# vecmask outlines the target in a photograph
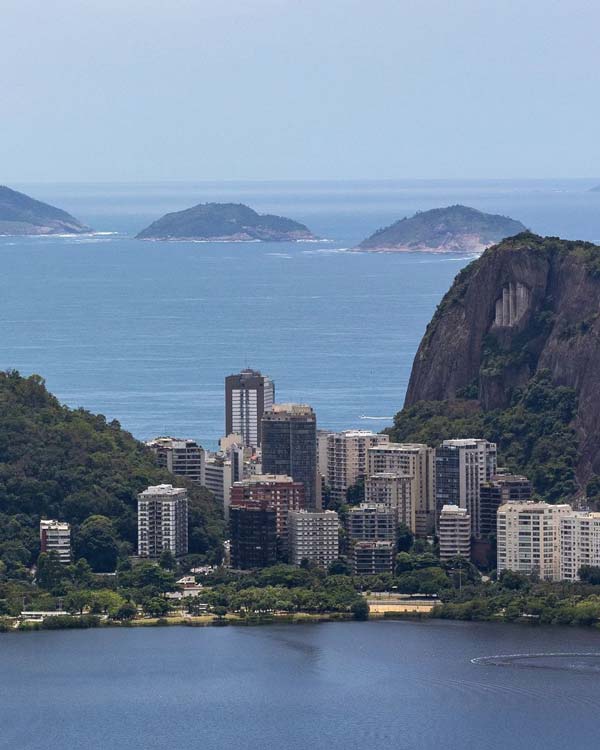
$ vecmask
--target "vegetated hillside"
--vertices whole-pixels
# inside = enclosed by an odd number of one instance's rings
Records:
[[[284,217],[265,214],[261,215],[244,204],[222,203],[205,203],[182,211],[166,214],[137,235],[138,239],[184,240],[188,239],[222,241],[282,241],[316,239],[305,225]]]
[[[464,398],[447,401],[419,401],[396,414],[393,428],[387,431],[395,442],[422,442],[436,447],[442,440],[458,437],[483,437],[499,444],[499,465],[530,478],[538,495],[550,502],[557,502],[576,495],[578,491],[576,472],[579,457],[577,436],[572,422],[577,412],[577,399],[575,389],[553,385],[548,370],[535,374],[525,387],[515,389],[508,407],[484,411],[477,400]]]
[[[71,522],[76,556],[83,556],[97,569],[109,568],[115,557],[135,552],[137,537],[137,494],[150,485],[165,482],[188,487],[190,499],[190,553],[206,554],[210,561],[219,557],[224,528],[220,510],[211,493],[203,488],[193,487],[156,466],[152,453],[114,421],[107,423],[104,417],[81,409],[74,410],[62,405],[48,392],[40,376],[22,377],[16,372],[0,373],[0,559],[12,574],[34,563],[39,552],[38,527],[40,516]],[[98,546],[106,545],[107,550],[99,550]]]
[[[35,200],[24,194],[13,190],[5,186],[0,186],[0,235],[33,235],[66,234],[78,234],[89,232],[90,228],[84,225],[68,213],[51,205]]]
[[[480,422],[482,434],[497,439],[508,453],[512,443],[525,442],[521,457],[514,456],[513,466],[533,472],[536,464],[561,462],[561,454],[572,463],[581,489],[587,489],[591,496],[600,495],[600,403],[598,392],[600,365],[600,248],[590,243],[567,241],[525,233],[501,242],[462,270],[438,307],[426,331],[415,357],[403,412],[397,419],[398,430],[413,410],[424,410],[423,402],[439,402],[437,419],[460,420],[465,398],[470,401],[468,409]],[[561,495],[546,484],[537,487],[545,495],[555,498]],[[573,429],[573,441],[566,434],[570,425]]]
[[[520,222],[504,216],[484,213],[475,209],[459,205],[439,208],[417,213],[409,218],[404,218],[385,228],[379,230],[359,244],[361,250],[378,251],[414,252],[418,251],[439,253],[446,252],[480,252],[491,245],[505,238],[525,231],[525,226]]]

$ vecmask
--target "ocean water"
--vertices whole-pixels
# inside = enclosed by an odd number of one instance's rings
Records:
[[[177,748],[264,748],[348,750],[395,748],[399,750],[434,750],[438,748],[486,748],[490,750],[590,750],[598,745],[600,634],[591,630],[435,621],[418,623],[388,622],[265,627],[117,629],[0,635],[0,747],[41,750],[51,747],[123,750]],[[500,658],[516,654],[527,655],[519,660]]]
[[[105,414],[143,440],[162,433],[194,438],[212,448],[224,430],[223,383],[225,376],[249,365],[274,377],[278,401],[308,402],[316,409],[319,426],[338,429],[361,427],[384,428],[402,405],[414,354],[433,311],[468,257],[414,254],[374,255],[344,252],[376,229],[417,210],[459,203],[518,218],[535,232],[600,242],[600,193],[588,192],[594,181],[449,182],[410,182],[77,184],[27,184],[13,187],[64,208],[93,227],[99,234],[81,237],[0,238],[0,367],[44,375],[49,388],[65,403]],[[327,241],[315,243],[172,243],[135,241],[131,236],[164,213],[207,201],[242,201],[261,211],[277,213],[302,221]]]

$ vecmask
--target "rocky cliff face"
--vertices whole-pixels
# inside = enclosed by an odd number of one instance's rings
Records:
[[[575,423],[580,449],[578,476],[581,483],[600,471],[600,248],[589,243],[565,241],[523,233],[489,249],[460,273],[438,308],[419,347],[413,366],[405,403],[407,407],[423,400],[455,400],[466,397],[477,397],[484,411],[508,406],[514,388],[525,384],[536,371],[549,370],[554,384],[573,387],[578,395],[578,411]]]

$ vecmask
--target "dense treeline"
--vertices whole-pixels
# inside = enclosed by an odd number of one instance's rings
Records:
[[[530,478],[538,495],[551,503],[568,499],[577,492],[575,470],[578,458],[577,441],[572,424],[577,408],[577,399],[574,389],[553,385],[548,372],[541,371],[534,376],[526,386],[515,390],[509,408],[485,412],[480,409],[476,400],[467,399],[450,402],[420,402],[399,412],[389,433],[392,440],[399,442],[422,442],[436,447],[442,440],[457,437],[481,437],[497,443],[499,450],[499,464]]]
[[[585,581],[578,583],[556,583],[542,582],[509,570],[502,574],[497,582],[491,581],[484,584],[468,585],[458,591],[446,592],[443,605],[435,610],[433,615],[438,618],[507,622],[524,621],[537,624],[547,624],[600,626],[600,569],[592,568],[591,577],[596,583]]]
[[[105,572],[114,570],[117,561],[134,552],[136,541],[137,494],[149,485],[166,482],[188,487],[190,500],[190,551],[211,562],[219,559],[224,530],[220,509],[207,490],[189,485],[156,466],[152,453],[114,421],[108,423],[103,416],[61,405],[46,389],[43,381],[38,375],[25,378],[14,372],[0,373],[0,578],[26,579],[26,568],[35,564],[39,551],[39,520],[43,517],[60,519],[72,523],[72,540],[76,558],[83,557],[97,571]]]

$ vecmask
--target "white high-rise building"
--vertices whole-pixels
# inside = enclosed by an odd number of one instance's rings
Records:
[[[220,454],[207,454],[204,461],[204,471],[202,484],[213,493],[217,501],[223,508],[224,517],[227,520],[229,516],[229,511],[231,488],[235,480],[232,462],[233,461]]]
[[[357,483],[359,479],[365,479],[367,472],[367,450],[375,446],[389,444],[389,436],[366,430],[346,430],[341,432],[318,431],[318,442],[319,471],[329,489],[332,500],[341,503],[345,502],[347,489]]]
[[[43,519],[40,522],[40,546],[41,552],[49,553],[56,552],[61,563],[68,564],[71,562],[71,549],[70,526],[68,523],[55,520]]]
[[[569,504],[553,505],[543,502],[527,501],[525,502],[511,502],[501,505],[497,514],[497,570],[500,575],[505,569],[527,574],[536,574],[543,580],[561,580],[561,518],[572,514],[572,508]]]
[[[298,510],[288,512],[288,538],[289,560],[290,564],[299,566],[305,559],[322,568],[326,568],[339,556],[339,518],[337,513],[331,510],[323,511],[317,511]]]
[[[436,449],[435,456],[436,506],[439,514],[444,505],[456,505],[467,510],[471,518],[472,534],[478,539],[481,533],[480,486],[495,476],[497,463],[497,452],[496,445],[483,439],[452,439],[443,441],[440,447]]]
[[[560,580],[579,581],[579,571],[582,566],[600,567],[600,513],[582,512],[573,512],[560,515],[559,522],[560,564]]]
[[[411,478],[410,496],[410,511],[405,513],[406,522],[412,532],[419,536],[423,537],[433,532],[435,516],[435,451],[424,444],[402,443],[389,443],[369,448],[367,454],[367,485],[372,477],[385,474],[395,474],[399,479]],[[371,502],[378,501],[370,493],[367,501]]]
[[[169,484],[164,484],[149,487],[138,495],[138,553],[140,557],[155,559],[159,557],[163,551],[170,550],[175,557],[187,554],[188,550],[188,498],[187,491],[183,488],[176,488]]]
[[[444,505],[440,514],[439,525],[439,547],[441,560],[446,560],[459,556],[470,559],[471,528],[471,520],[466,509],[453,505]]]

